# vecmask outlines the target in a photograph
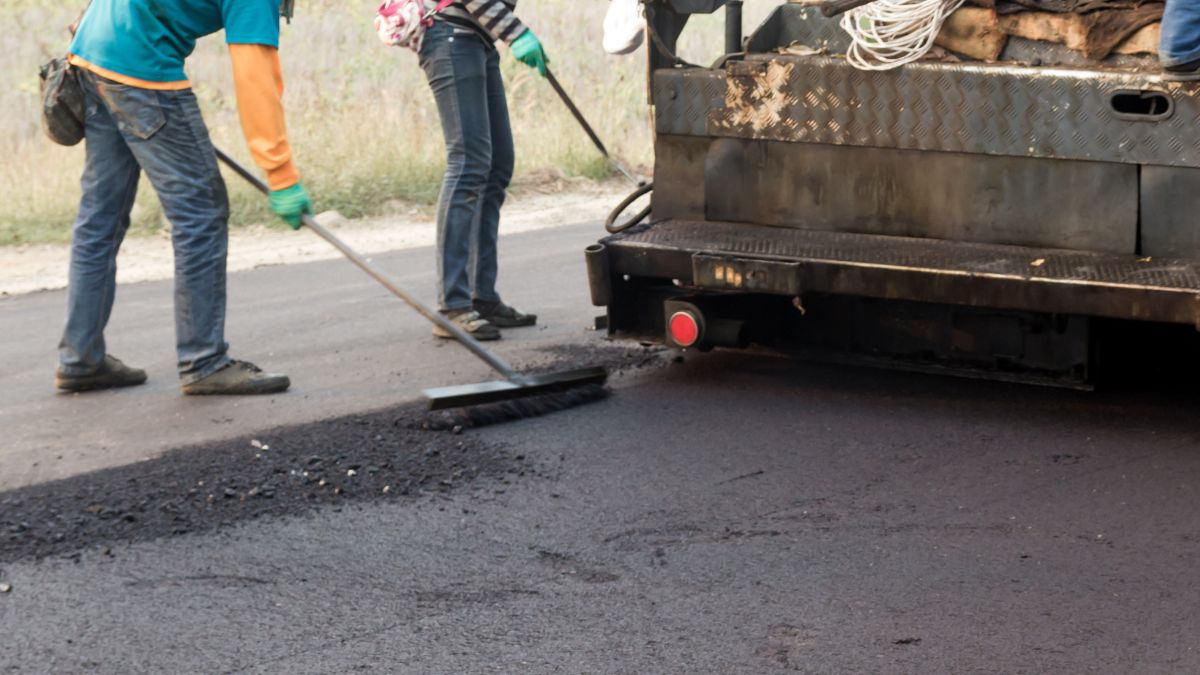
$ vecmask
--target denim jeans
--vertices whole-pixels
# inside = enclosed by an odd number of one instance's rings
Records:
[[[228,204],[226,189],[216,163],[214,151],[193,91],[155,91],[121,85],[88,73],[82,73],[86,112],[85,129],[86,157],[82,181],[82,199],[74,226],[70,259],[67,322],[59,348],[60,367],[65,374],[88,374],[102,364],[106,353],[104,331],[114,303],[117,253],[127,230],[141,172],[145,172],[172,227],[172,239],[175,255],[175,323],[179,374],[185,383],[201,379],[226,365],[229,360],[224,334]]]
[[[1200,0],[1167,0],[1161,25],[1159,55],[1162,65],[1168,67],[1180,65],[1200,58]]]
[[[472,31],[438,21],[427,32],[420,53],[420,63],[432,88],[441,121],[447,155],[447,166],[437,210],[439,306],[447,311],[472,307],[472,299],[499,301],[495,288],[497,277],[497,243],[500,212],[513,171],[514,153],[512,133],[497,50]]]

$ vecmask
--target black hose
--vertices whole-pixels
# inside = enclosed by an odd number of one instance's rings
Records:
[[[646,14],[646,24],[653,47],[670,62],[674,65],[686,68],[701,68],[701,66],[691,63],[681,58],[666,45],[663,39],[656,29],[654,21],[654,10],[651,4],[644,1],[644,5]]]
[[[605,223],[605,230],[612,234],[620,233],[644,221],[651,214],[652,205],[648,206],[631,219],[618,225],[617,220],[620,216],[627,209],[638,199],[653,191],[655,185],[651,182],[640,186],[621,202],[617,206],[610,214]]]

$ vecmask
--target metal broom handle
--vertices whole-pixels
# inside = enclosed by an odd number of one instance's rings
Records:
[[[554,75],[552,71],[547,67],[545,77],[556,93],[605,159],[635,186],[641,186],[645,183],[639,180],[619,161],[611,155],[602,141]]]
[[[318,222],[310,214],[303,214],[301,223],[333,246],[358,267],[433,323],[450,333],[457,341],[510,381],[521,381],[521,377],[508,363],[482,346],[478,341],[444,316],[408,293],[392,280]],[[216,156],[232,170],[265,194],[271,193],[269,187],[258,177],[251,173],[219,148],[215,148]]]

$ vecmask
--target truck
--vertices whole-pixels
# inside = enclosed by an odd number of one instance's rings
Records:
[[[782,2],[762,25],[742,37],[739,2],[720,0],[655,0],[647,3],[648,85],[655,129],[653,190],[647,218],[588,247],[585,253],[592,303],[605,311],[596,321],[613,338],[695,349],[756,347],[824,358],[1084,389],[1093,387],[1101,365],[1127,357],[1134,332],[1157,345],[1177,344],[1193,355],[1200,308],[1200,84],[1165,82],[1153,57],[1119,56],[1093,63],[1063,46],[1011,38],[997,61],[921,60],[890,71],[857,70],[845,60],[848,36],[813,4]],[[728,6],[725,54],[709,67],[686,64],[673,52],[691,16]],[[1158,350],[1139,347],[1147,360]]]

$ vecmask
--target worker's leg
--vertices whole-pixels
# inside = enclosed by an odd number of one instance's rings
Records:
[[[111,313],[116,289],[116,259],[119,248],[130,223],[130,215],[137,189],[139,169],[118,128],[118,123],[97,95],[94,82],[84,77],[86,115],[85,132],[86,155],[84,172],[81,180],[82,196],[79,210],[73,229],[70,257],[67,323],[59,346],[60,376],[79,377],[94,373],[103,366],[106,355],[104,331]]]
[[[456,31],[449,25],[438,21],[427,32],[421,54],[421,63],[434,94],[442,125],[447,155],[447,167],[437,211],[438,239],[439,306],[451,312],[471,309],[472,303],[468,265],[470,261],[473,230],[492,167],[492,140],[487,108],[486,67],[489,52],[495,50],[474,34]]]
[[[495,289],[498,272],[497,248],[500,213],[512,175],[515,162],[512,131],[503,80],[500,72],[498,51],[492,49],[486,59],[486,103],[492,148],[490,169],[478,217],[475,244],[473,248],[472,280],[473,298],[488,302],[498,302],[500,298]]]
[[[193,91],[154,91],[101,81],[98,89],[114,116],[129,148],[156,191],[167,219],[171,222],[175,257],[175,319],[179,374],[185,385],[211,375],[230,363],[224,338],[228,202],[225,186],[218,169],[212,145]]]
[[[1160,48],[1160,61],[1167,70],[1187,70],[1194,71],[1200,68],[1200,0],[1167,0],[1161,25]]]
[[[499,53],[493,50],[487,58],[487,106],[492,147],[491,164],[488,179],[476,224],[475,243],[472,249],[472,288],[475,308],[484,319],[501,328],[535,325],[537,319],[536,315],[526,314],[502,302],[496,288],[498,272],[498,235],[501,209],[512,177],[515,159],[513,138],[504,85],[499,66]]]

